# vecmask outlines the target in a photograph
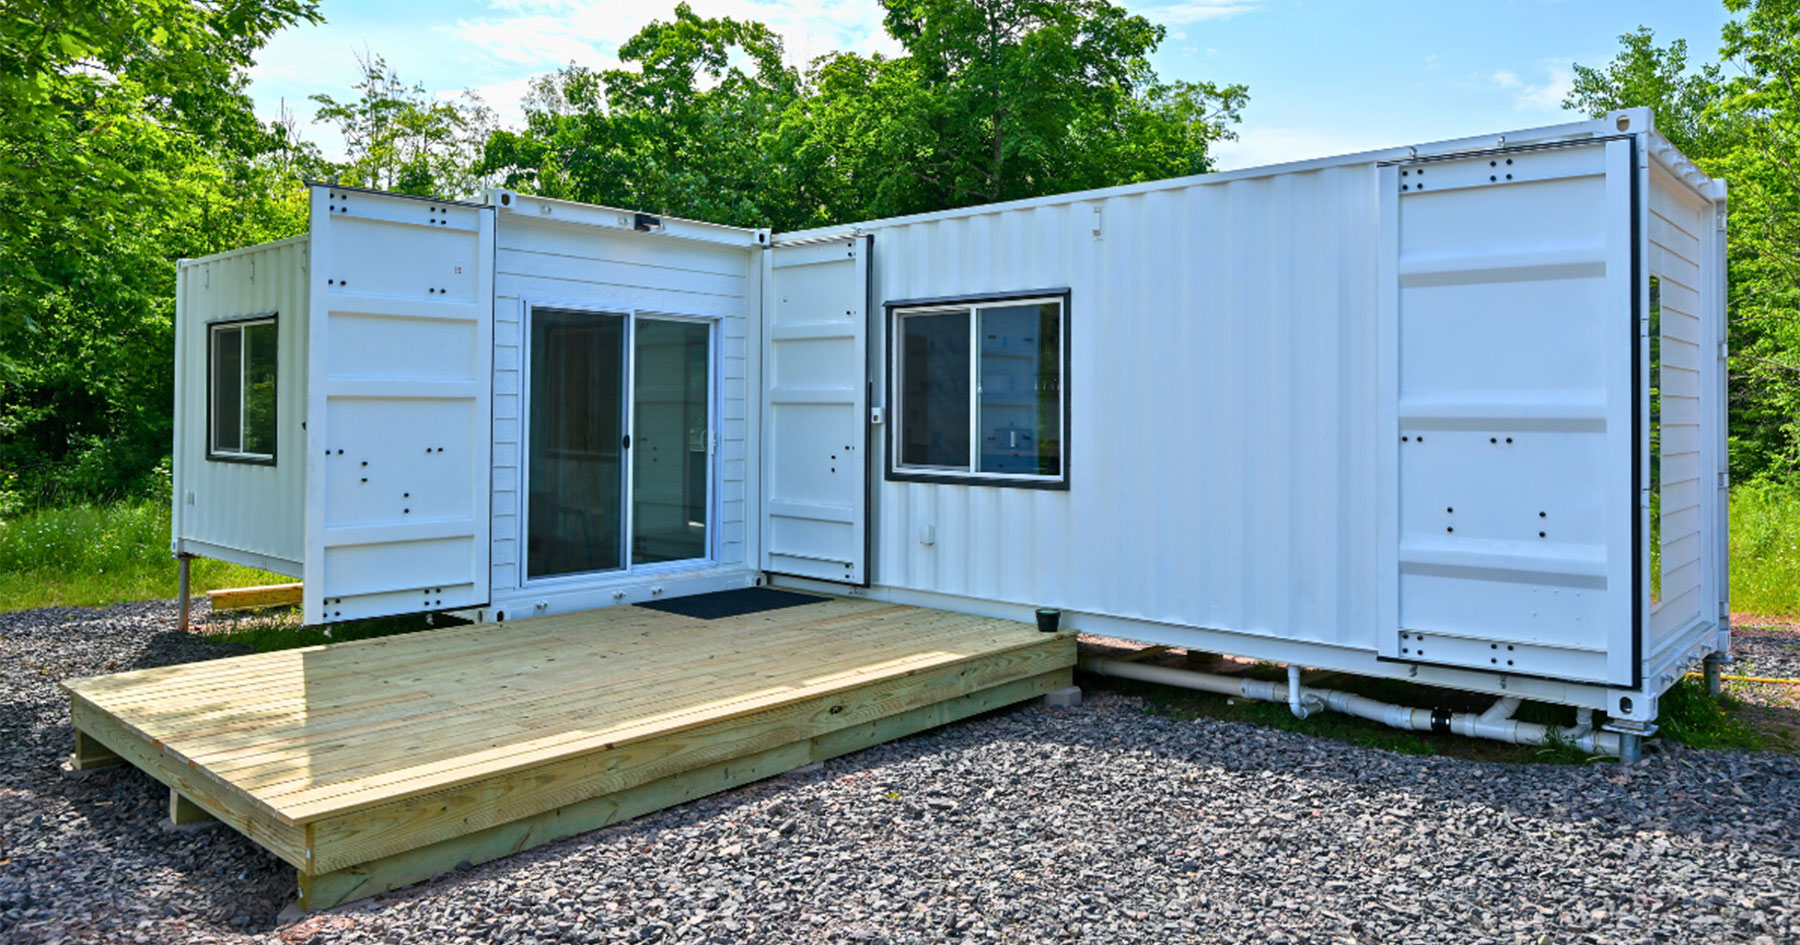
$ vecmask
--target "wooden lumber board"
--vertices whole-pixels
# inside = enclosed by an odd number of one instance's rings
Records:
[[[707,622],[639,607],[614,607],[529,619],[467,625],[182,664],[63,681],[63,687],[91,696],[115,690],[130,696],[161,684],[215,686],[227,678],[253,684],[283,670],[291,671],[309,659],[328,652],[347,662],[383,666],[394,671],[426,671],[440,660],[468,656],[503,654],[527,642],[534,646],[559,636],[591,639],[602,633],[607,651],[657,646],[657,624],[664,633],[677,620],[685,631],[701,631],[709,628],[748,630],[792,625],[796,620],[776,620],[769,615],[806,611],[805,624],[826,630],[845,618],[878,617],[920,609],[867,601],[828,598],[818,603]]]
[[[807,691],[832,688],[831,681],[815,681],[811,687],[763,687],[753,681],[722,673],[703,681],[704,687],[637,688],[621,693],[618,686],[590,686],[584,697],[565,706],[539,704],[541,700],[517,699],[493,704],[493,711],[464,718],[433,718],[417,714],[372,726],[374,732],[334,731],[306,733],[306,740],[324,740],[318,744],[295,744],[274,763],[253,757],[254,771],[234,763],[228,754],[203,751],[185,741],[164,735],[186,760],[196,763],[261,796],[299,776],[312,785],[423,764],[428,761],[467,759],[472,751],[500,757],[531,747],[528,736],[563,740],[616,741],[631,737],[631,728],[659,729],[682,723],[686,717],[718,710],[730,700],[797,698]],[[411,755],[393,750],[397,739],[408,739],[424,725],[434,733],[424,748]],[[886,676],[944,660],[921,658],[911,663],[882,664]],[[255,753],[269,750],[251,732],[242,750]],[[656,703],[641,703],[646,693],[660,696]],[[343,724],[364,723],[351,717]],[[263,737],[280,741],[272,731]]]
[[[334,724],[301,733],[293,743],[244,743],[249,759],[238,764],[230,751],[194,750],[192,757],[245,786],[272,795],[311,790],[324,783],[372,776],[402,767],[415,769],[435,761],[454,761],[464,767],[524,752],[580,751],[583,744],[616,743],[727,712],[750,711],[759,706],[968,658],[964,655],[936,652],[883,662],[824,677],[771,679],[747,672],[729,672],[724,666],[705,676],[661,686],[610,680],[583,683],[576,688],[491,704],[492,711],[468,714],[452,708],[444,714],[417,713],[377,722],[354,718],[345,723],[364,731],[344,731]],[[432,726],[431,743],[414,756],[397,756],[392,752],[393,729],[415,730],[422,725]],[[996,641],[985,650],[995,653],[1006,646],[1033,645],[1039,641],[1027,638],[1029,643]],[[293,784],[295,771],[304,774],[309,784]]]
[[[306,865],[304,828],[287,822],[262,802],[221,780],[172,756],[163,746],[133,730],[77,696],[71,698],[71,717],[76,730],[104,744],[120,757],[187,798],[201,808],[297,868]]]
[[[187,689],[178,695],[156,691],[133,694],[130,699],[96,695],[95,700],[123,718],[152,722],[163,737],[184,741],[239,729],[254,731],[261,743],[274,745],[272,729],[285,726],[303,732],[322,731],[333,714],[364,722],[383,717],[367,710],[385,703],[396,705],[395,714],[414,720],[433,707],[474,714],[490,706],[517,706],[521,691],[567,684],[578,690],[634,682],[660,692],[687,675],[728,675],[734,679],[783,677],[769,667],[799,669],[790,647],[805,646],[807,666],[821,670],[868,668],[886,653],[901,659],[932,643],[954,643],[976,650],[993,645],[968,628],[913,625],[903,648],[894,646],[893,631],[872,632],[865,628],[824,639],[785,635],[750,638],[741,634],[723,638],[685,636],[659,644],[653,658],[618,656],[588,633],[576,644],[555,640],[512,641],[472,661],[446,656],[426,672],[396,671],[374,660],[318,665],[270,675],[257,685]]]
[[[947,613],[863,602],[835,601],[788,610],[793,640],[755,633],[724,634],[747,648],[742,659],[719,658],[724,647],[711,643],[695,648],[695,636],[724,621],[702,621],[642,610],[619,623],[654,628],[634,635],[615,634],[613,623],[590,613],[585,621],[559,620],[559,625],[573,637],[576,649],[563,658],[563,672],[590,679],[575,692],[551,694],[546,705],[527,704],[521,692],[509,688],[471,710],[458,729],[445,718],[424,716],[415,711],[396,711],[391,718],[377,718],[381,707],[351,700],[342,705],[341,725],[365,728],[360,741],[325,721],[332,711],[303,703],[303,715],[318,728],[309,734],[304,727],[284,755],[278,727],[224,698],[205,704],[229,720],[234,712],[245,716],[235,733],[237,749],[255,757],[268,754],[270,770],[303,769],[314,783],[336,777],[325,767],[329,754],[372,757],[375,771],[398,764],[415,766],[420,759],[394,751],[395,734],[386,727],[404,728],[407,742],[417,743],[416,733],[422,724],[434,731],[427,750],[455,765],[466,758],[465,744],[447,743],[454,731],[467,736],[467,744],[484,744],[491,757],[473,759],[475,765],[515,756],[518,744],[495,746],[496,726],[509,726],[516,735],[540,734],[548,727],[553,746],[572,730],[593,732],[596,712],[602,711],[616,719],[633,698],[662,698],[661,706],[638,704],[637,709],[665,709],[664,716],[638,726],[653,732],[658,725],[681,724],[681,717],[694,714],[695,692],[718,692],[721,686],[741,685],[761,677],[792,685],[795,672],[815,687],[843,683],[877,671],[910,672],[905,653],[941,644],[940,653],[982,652],[1010,640],[1038,640],[1036,631],[1023,625]],[[620,694],[610,672],[604,685],[592,685],[593,672],[583,661],[597,649],[596,639],[603,641],[602,652],[628,653],[634,640],[640,643],[637,665],[662,674],[651,684],[635,686],[633,694]],[[228,741],[224,756],[209,752],[221,744],[193,745],[164,728],[165,715],[148,709],[142,718],[130,707],[121,714],[161,740],[184,761],[233,772],[236,758]],[[370,681],[390,672],[365,648],[358,648],[355,660],[334,661],[350,691],[381,694],[381,688]],[[494,682],[508,662],[485,647],[458,671],[479,692],[482,684]],[[454,715],[462,702],[469,702],[468,688],[446,684],[441,668],[447,660],[438,664],[438,675],[420,671],[415,682],[432,690],[440,700],[447,692],[451,701],[440,709]],[[384,647],[410,669],[431,670],[431,660],[417,660],[415,650],[430,653],[437,648],[431,633],[385,639],[412,641],[412,647]],[[685,686],[669,675],[671,636],[680,637],[678,671],[687,673],[697,661],[687,658],[697,648],[714,657],[704,676],[687,679]],[[516,664],[520,640],[516,634],[505,634],[499,650],[510,651]],[[554,640],[534,637],[528,654],[554,647]],[[561,714],[544,714],[548,704],[568,696]],[[483,642],[462,628],[454,628],[467,642]],[[793,692],[770,692],[765,698],[797,697]],[[393,706],[396,695],[389,691],[380,697]],[[189,699],[205,699],[201,691],[188,690]],[[890,654],[889,666],[872,660]],[[613,739],[630,736],[630,732],[612,732]],[[649,684],[651,678],[640,675],[636,682]],[[660,658],[664,666],[658,670],[654,658]],[[774,661],[759,668],[757,660]],[[793,612],[814,611],[813,617]],[[253,784],[251,793],[262,796]]]
[[[838,730],[833,733],[768,749],[751,755],[685,771],[631,788],[572,803],[566,806],[338,870],[299,875],[300,905],[305,911],[314,911],[415,883],[466,864],[483,863],[562,838],[589,831],[804,766],[1028,699],[1070,685],[1073,669],[1063,668]]]
[[[239,588],[214,590],[207,592],[210,607],[213,612],[270,608],[271,607],[302,604],[302,586],[300,582]]]
[[[208,822],[214,819],[206,809],[188,798],[175,788],[170,787],[169,817],[171,825],[180,826]]]
[[[985,621],[960,615],[933,616],[916,610],[906,615],[866,614],[853,621],[832,621],[828,634],[823,626],[757,628],[666,625],[651,631],[627,633],[610,622],[520,635],[525,626],[487,625],[484,633],[466,633],[448,641],[432,631],[382,638],[393,644],[376,652],[346,649],[368,641],[289,651],[290,658],[273,662],[256,655],[195,664],[190,672],[157,679],[130,680],[131,674],[71,681],[65,686],[120,710],[128,706],[159,708],[175,697],[200,696],[229,700],[233,708],[281,704],[304,694],[309,710],[338,699],[366,698],[365,685],[371,677],[410,681],[421,686],[442,684],[448,675],[473,670],[498,683],[524,670],[519,657],[526,652],[605,659],[608,666],[669,665],[671,644],[691,653],[700,637],[723,652],[766,653],[773,634],[801,634],[794,640],[815,648],[836,641],[848,654],[878,646],[902,651],[889,620],[902,616],[918,630],[953,621]],[[692,619],[668,614],[670,621],[686,622]],[[202,709],[188,709],[184,715],[202,714]]]
[[[289,817],[310,824],[315,870],[326,871],[378,858],[475,829],[510,822],[592,797],[624,790],[671,775],[823,735],[1002,684],[1071,668],[1075,641],[1060,635],[1032,645],[819,695],[631,742],[599,746],[578,755],[549,759],[531,766],[512,764],[504,771],[445,789],[423,792],[411,787],[436,782],[381,780],[334,795],[318,795],[282,809]]]
[[[74,749],[69,759],[69,768],[74,771],[87,771],[99,768],[113,766],[123,763],[124,759],[90,735],[78,729],[74,733]]]

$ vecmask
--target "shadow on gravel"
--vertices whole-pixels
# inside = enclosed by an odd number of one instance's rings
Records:
[[[1647,750],[1644,763],[1628,766],[1609,761],[1575,765],[1518,764],[1402,754],[1236,722],[1207,719],[1180,721],[1160,716],[1144,706],[1148,731],[1132,745],[1134,752],[1148,751],[1172,771],[1179,763],[1213,769],[1251,780],[1301,781],[1318,804],[1364,803],[1406,820],[1463,812],[1577,825],[1613,837],[1630,837],[1647,830],[1715,842],[1740,843],[1767,853],[1800,859],[1800,756],[1777,752],[1704,751],[1655,741]],[[1043,738],[1071,749],[1116,753],[1116,731],[1086,735],[1078,726],[1044,725]],[[1219,726],[1241,729],[1227,735]]]

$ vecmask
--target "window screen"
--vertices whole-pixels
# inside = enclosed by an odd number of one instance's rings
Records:
[[[273,463],[277,436],[278,331],[275,317],[217,323],[209,328],[209,459]]]
[[[1649,479],[1649,533],[1648,540],[1650,561],[1649,574],[1652,605],[1660,604],[1662,597],[1662,417],[1662,350],[1660,279],[1654,276],[1650,278],[1648,339],[1649,355],[1648,387],[1649,405],[1648,427]]]
[[[1065,485],[1065,298],[1052,297],[894,308],[891,338],[895,426],[890,478],[1049,486]]]

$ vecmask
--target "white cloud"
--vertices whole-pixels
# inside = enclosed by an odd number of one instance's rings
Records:
[[[1244,125],[1238,128],[1238,140],[1217,143],[1212,151],[1218,170],[1231,170],[1354,153],[1392,146],[1395,142],[1370,131]]]
[[[1211,20],[1223,19],[1259,10],[1264,6],[1263,0],[1177,0],[1173,3],[1133,5],[1141,13],[1153,21],[1168,25],[1180,25]]]
[[[493,0],[488,16],[461,19],[455,26],[457,37],[502,64],[545,72],[573,62],[601,68],[615,65],[617,47],[652,21],[673,18],[675,2],[647,4],[625,0]],[[874,0],[690,0],[697,16],[724,17],[762,22],[783,38],[788,62],[799,66],[835,50],[894,53],[899,49],[882,29],[882,10]]]
[[[1572,89],[1574,75],[1566,65],[1567,59],[1557,59],[1538,63],[1535,70],[1543,79],[1537,82],[1527,82],[1514,72],[1500,69],[1489,77],[1493,86],[1512,93],[1515,111],[1560,112],[1564,100]]]

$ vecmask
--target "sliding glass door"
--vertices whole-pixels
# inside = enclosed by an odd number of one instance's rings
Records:
[[[633,404],[636,432],[632,449],[632,564],[648,564],[706,557],[709,501],[711,326],[705,322],[639,318],[634,341],[635,370]]]
[[[712,504],[713,323],[705,320],[536,308],[530,314],[528,408],[526,578],[534,580],[709,559]]]

